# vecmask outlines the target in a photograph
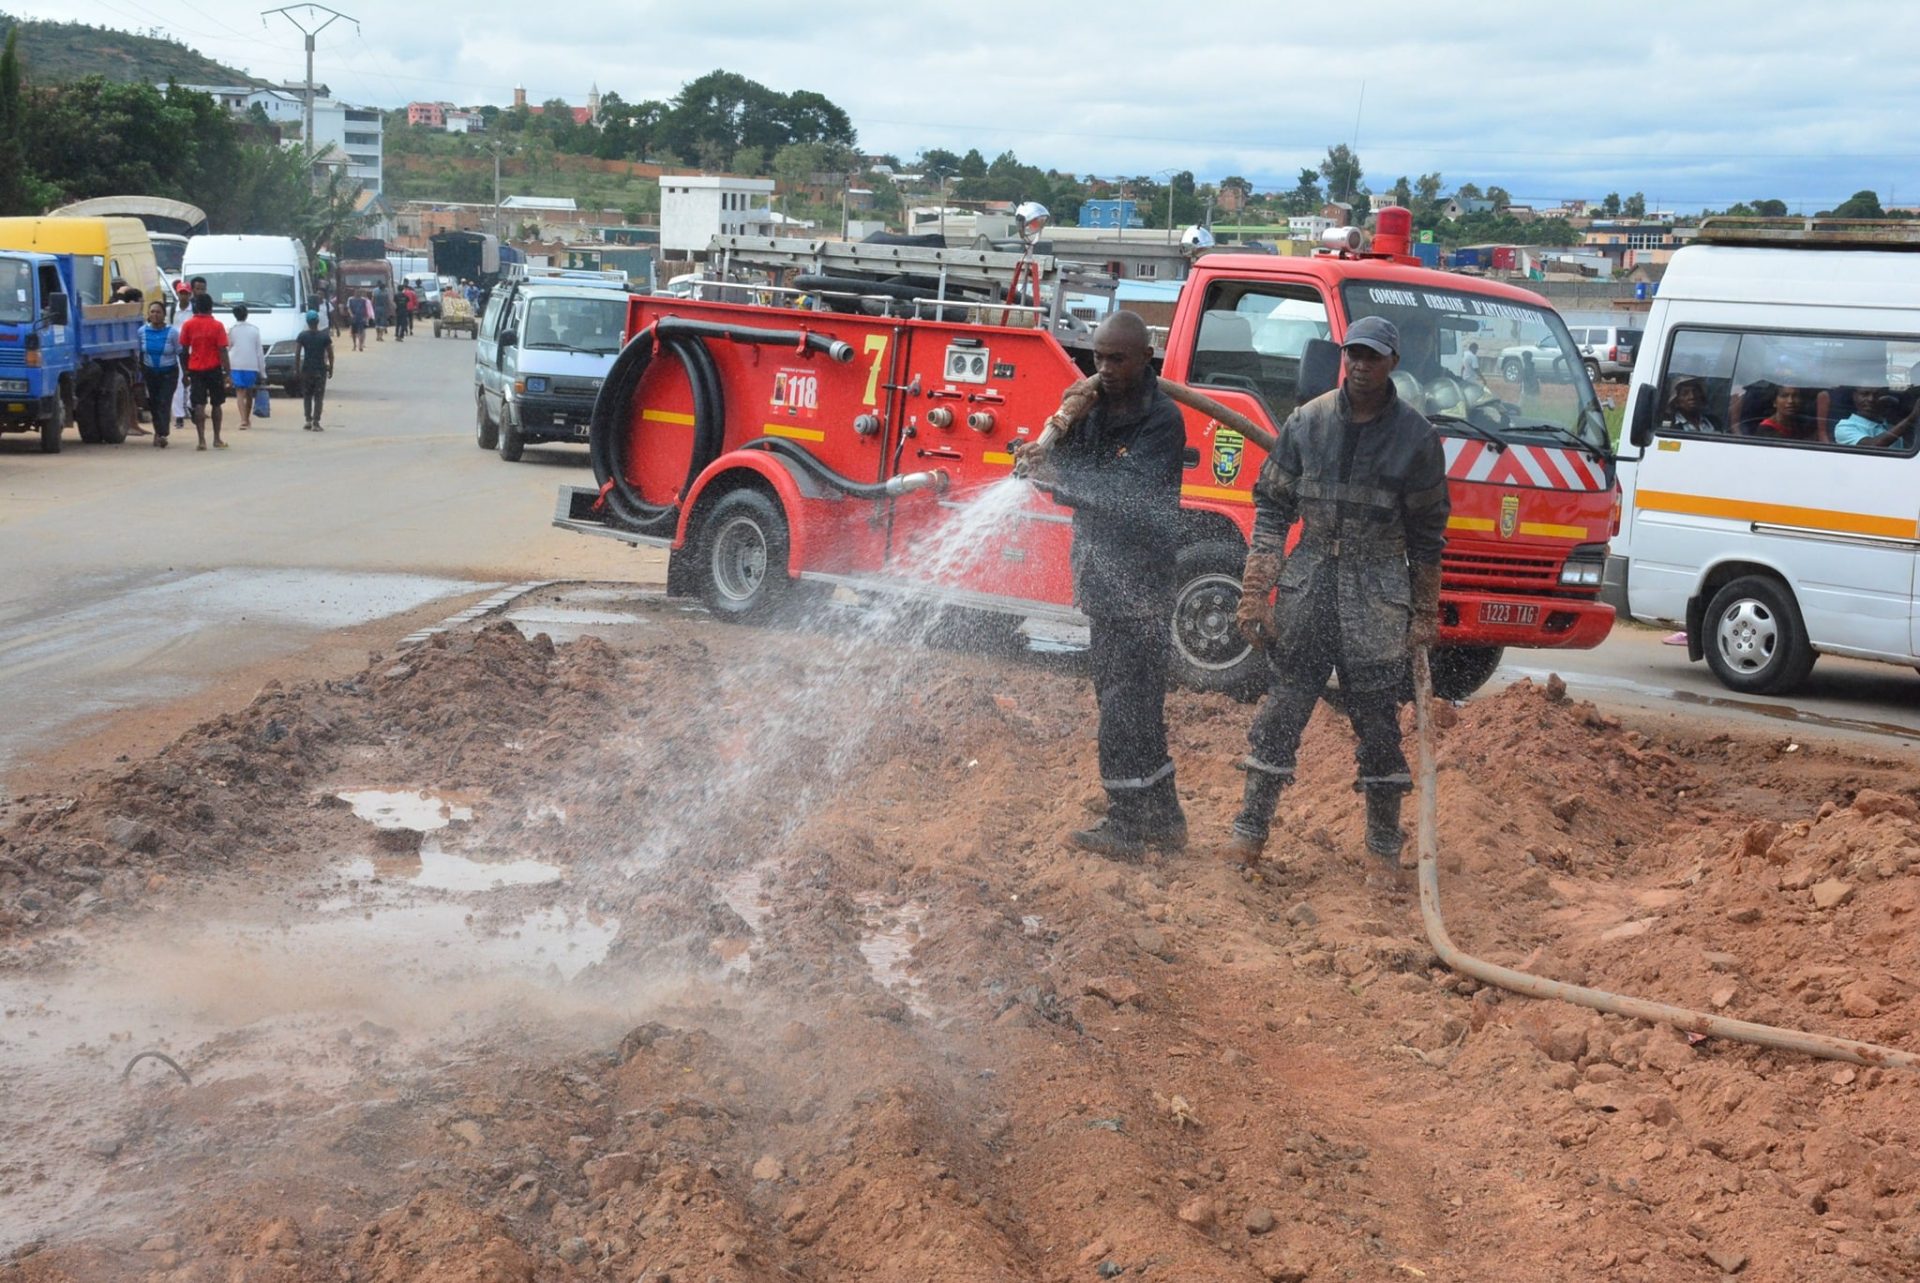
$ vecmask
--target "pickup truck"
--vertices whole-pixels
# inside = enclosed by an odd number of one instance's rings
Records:
[[[43,452],[59,452],[67,423],[75,423],[84,442],[122,443],[137,420],[138,352],[141,309],[139,304],[85,304],[76,288],[76,263],[74,255],[0,250],[0,432],[39,431]]]

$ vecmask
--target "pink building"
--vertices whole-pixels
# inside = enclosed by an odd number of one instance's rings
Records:
[[[424,126],[436,129],[446,129],[446,113],[450,104],[438,102],[415,102],[408,105],[408,123],[412,126]]]

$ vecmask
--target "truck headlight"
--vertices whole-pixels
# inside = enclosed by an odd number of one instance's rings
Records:
[[[529,376],[524,381],[524,391],[534,393],[546,393],[549,388],[549,382],[547,378],[542,376]]]
[[[9,379],[0,379],[0,395],[24,395],[28,393],[29,387],[27,380]]]
[[[1569,555],[1559,574],[1559,584],[1565,587],[1598,588],[1602,585],[1606,554],[1606,544],[1590,544],[1577,546]]]

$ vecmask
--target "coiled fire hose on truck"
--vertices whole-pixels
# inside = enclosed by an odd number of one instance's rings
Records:
[[[1478,981],[1527,996],[1558,1000],[1607,1013],[1675,1026],[1683,1031],[1868,1066],[1920,1070],[1920,1054],[1859,1041],[1743,1021],[1539,976],[1467,955],[1452,943],[1440,908],[1437,845],[1437,771],[1430,715],[1433,688],[1427,648],[1419,647],[1414,654],[1414,698],[1419,772],[1416,834],[1421,914],[1430,945],[1444,966]],[[1159,387],[1171,397],[1241,432],[1270,452],[1276,439],[1271,432],[1187,386],[1161,378]],[[1098,388],[1097,379],[1088,378],[1071,385],[1035,443],[1038,455],[1091,409]]]
[[[594,406],[589,435],[591,462],[606,505],[623,527],[643,534],[672,535],[679,519],[679,501],[660,505],[646,500],[634,485],[629,452],[635,393],[656,356],[663,353],[681,362],[692,393],[693,438],[687,472],[675,494],[684,494],[695,479],[720,455],[724,444],[725,406],[720,376],[707,340],[775,346],[822,353],[838,363],[851,362],[854,352],[847,342],[806,330],[777,330],[663,317],[634,336],[616,357]]]

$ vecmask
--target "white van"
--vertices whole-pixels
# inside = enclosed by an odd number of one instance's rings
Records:
[[[1690,658],[1705,659],[1720,682],[1737,691],[1775,695],[1797,687],[1821,652],[1920,665],[1920,614],[1915,597],[1920,541],[1920,230],[1906,224],[1814,219],[1709,220],[1670,263],[1651,309],[1632,378],[1626,436],[1642,453],[1622,456],[1623,515],[1607,568],[1608,598],[1639,620],[1686,627]]]
[[[563,277],[542,276],[504,281],[494,289],[478,329],[475,359],[476,441],[482,449],[496,449],[503,461],[518,462],[528,443],[586,443],[594,405],[603,382],[625,340],[629,291],[613,273],[596,281],[576,274]]]
[[[322,329],[328,326],[327,310],[315,295],[304,245],[297,238],[253,235],[204,235],[189,239],[183,259],[182,275],[188,279],[204,275],[217,314],[230,324],[233,305],[245,303],[249,311],[248,320],[259,328],[266,353],[266,381],[297,393],[295,337],[305,328],[304,312],[313,307],[320,312]]]

